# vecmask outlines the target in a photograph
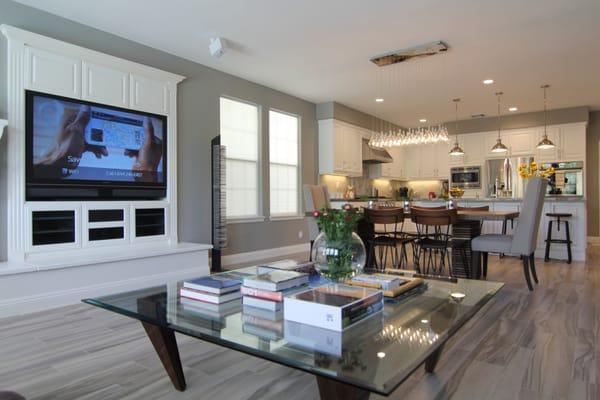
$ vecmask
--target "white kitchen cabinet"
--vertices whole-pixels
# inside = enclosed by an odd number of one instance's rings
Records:
[[[360,128],[338,121],[331,119],[319,120],[319,173],[350,176],[362,176],[362,132]]]
[[[586,152],[586,129],[585,124],[568,124],[568,125],[559,125],[560,137],[560,161],[581,161],[585,160]]]
[[[561,144],[559,128],[556,126],[548,126],[546,130],[548,138],[551,141],[555,144],[555,147],[548,149],[536,149],[535,155],[535,159],[540,162],[554,162],[560,160],[560,152]],[[538,127],[535,132],[536,141],[535,145],[540,142],[543,138],[544,132],[544,127]]]
[[[478,133],[471,134],[461,135],[462,141],[460,144],[463,149],[465,153],[462,157],[457,155],[456,159],[462,159],[461,165],[483,165],[485,157],[484,148],[485,140],[485,135]]]
[[[507,143],[505,143],[509,148],[509,152],[511,156],[529,156],[535,154],[535,147],[537,143],[534,143],[536,136],[536,130],[534,129],[522,130],[512,130],[506,135],[507,139]]]
[[[435,166],[435,177],[440,178],[449,178],[450,174],[450,158],[449,151],[452,145],[450,142],[434,144]]]
[[[369,164],[369,177],[372,179],[386,179],[405,180],[405,174],[404,165],[405,161],[402,147],[385,148],[394,161],[390,163]]]
[[[436,178],[437,165],[435,160],[436,154],[436,146],[429,144],[427,145],[417,145],[417,149],[419,153],[418,161],[419,169],[419,177],[424,179],[429,178]]]
[[[406,175],[408,179],[417,179],[421,177],[420,170],[420,160],[421,152],[417,145],[411,145],[406,147],[404,151],[405,157],[405,164]]]
[[[130,74],[127,72],[108,67],[84,60],[82,64],[82,98],[91,101],[121,107],[129,107],[129,102],[130,89],[129,84]]]
[[[152,79],[148,77],[135,74],[130,74],[130,91],[131,107],[138,110],[148,111],[147,112],[165,115],[169,113],[170,107],[169,101],[170,97],[170,91],[169,82]]]
[[[27,67],[25,85],[27,89],[68,97],[77,98],[81,98],[81,59],[66,56],[57,53],[53,53],[32,47],[26,46]]]

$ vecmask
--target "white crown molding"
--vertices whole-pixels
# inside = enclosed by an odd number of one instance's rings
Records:
[[[0,31],[8,40],[17,41],[29,46],[41,48],[51,52],[54,51],[64,54],[97,62],[104,65],[109,65],[127,70],[136,70],[140,71],[146,76],[156,79],[168,80],[176,84],[180,82],[187,77],[145,65],[126,60],[103,53],[47,37],[28,31],[17,28],[9,25],[4,24],[0,26]]]

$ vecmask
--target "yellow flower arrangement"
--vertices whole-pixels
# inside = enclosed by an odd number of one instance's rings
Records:
[[[538,168],[538,164],[533,160],[530,164],[524,163],[519,165],[518,170],[519,176],[524,179],[528,179],[537,176],[542,177],[547,179],[553,175],[554,175],[555,171],[554,167],[550,167],[545,169],[543,168]]]

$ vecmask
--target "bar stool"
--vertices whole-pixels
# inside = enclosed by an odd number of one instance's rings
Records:
[[[548,226],[546,243],[545,252],[545,256],[544,261],[547,262],[550,260],[549,254],[550,250],[550,246],[552,243],[563,244],[567,244],[567,253],[568,255],[567,262],[569,265],[572,261],[572,257],[571,244],[572,242],[570,238],[569,221],[564,218],[572,218],[572,213],[546,213],[546,216],[550,218],[555,218],[550,220]],[[552,239],[552,230],[553,222],[557,222],[557,231],[560,231],[561,222],[565,223],[565,239]]]

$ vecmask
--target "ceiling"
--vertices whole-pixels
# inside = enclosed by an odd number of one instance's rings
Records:
[[[316,103],[335,101],[405,126],[418,126],[420,118],[427,118],[429,124],[455,119],[452,98],[462,97],[459,113],[460,120],[479,113],[496,115],[495,91],[503,91],[504,113],[509,106],[518,106],[518,113],[542,109],[541,83],[550,83],[549,108],[558,108],[586,105],[600,110],[600,0],[513,0],[491,1],[471,0],[439,1],[381,0],[375,1],[353,0],[252,0],[102,0],[17,0],[23,3],[282,91]],[[382,68],[377,67],[368,60],[372,56],[429,42],[441,39],[451,47],[447,53]],[[209,37],[218,35],[226,39],[230,47],[220,60],[212,58],[208,50]],[[493,78],[496,83],[488,86],[481,84],[484,78]],[[384,103],[375,103],[375,97],[384,97]]]

